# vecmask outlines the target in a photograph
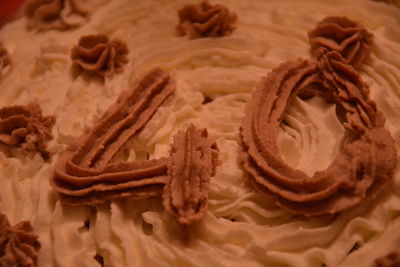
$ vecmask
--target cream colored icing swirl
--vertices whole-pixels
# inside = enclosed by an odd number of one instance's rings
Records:
[[[392,177],[397,161],[397,154],[394,140],[388,131],[384,127],[384,119],[382,114],[376,110],[376,105],[369,97],[367,87],[358,74],[337,52],[328,52],[322,56],[319,66],[315,63],[302,60],[285,63],[272,71],[258,86],[253,94],[253,99],[247,106],[241,133],[242,138],[241,142],[242,146],[241,156],[246,170],[259,188],[271,194],[278,205],[298,214],[310,216],[338,213],[357,204],[366,197],[374,197]],[[305,87],[319,84],[324,86],[317,90],[328,90],[332,100],[337,103],[339,112],[342,116],[343,125],[351,133],[348,142],[340,153],[326,170],[316,172],[312,178],[303,172],[289,167],[279,155],[276,143],[278,129],[283,117],[283,113],[293,97],[302,91]]]
[[[26,13],[29,20],[29,27],[38,29],[44,31],[54,29],[65,29],[69,27],[77,26],[82,24],[86,21],[85,16],[86,15],[84,10],[80,9],[79,1],[75,0],[30,0],[26,5]]]

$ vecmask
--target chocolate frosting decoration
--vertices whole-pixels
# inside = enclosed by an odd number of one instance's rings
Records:
[[[0,75],[2,75],[4,74],[7,67],[11,65],[11,60],[7,51],[4,47],[2,43],[0,41]]]
[[[218,148],[215,142],[207,138],[207,129],[196,130],[194,126],[190,125],[186,131],[179,131],[174,137],[174,142],[171,147],[170,152],[170,157],[168,165],[168,174],[170,178],[169,182],[164,186],[163,203],[167,211],[178,218],[180,224],[188,225],[200,219],[206,210],[210,178],[215,175],[218,163]]]
[[[121,73],[123,70],[123,65],[128,62],[127,55],[129,51],[127,45],[123,42],[117,39],[115,39],[110,41],[106,35],[89,35],[81,37],[78,44],[72,50],[71,57],[74,63],[85,70],[92,71],[104,76],[109,76],[115,73]]]
[[[35,266],[36,261],[40,247],[37,235],[34,234],[33,229],[29,221],[24,221],[20,222],[12,227],[9,223],[5,215],[0,214],[0,266],[10,266],[27,267],[31,267]]]
[[[29,20],[28,26],[31,28],[36,28],[41,31],[45,31],[53,29],[57,29],[62,30],[71,27],[79,26],[85,22],[85,12],[79,9],[79,0],[30,0],[26,5],[25,12]]]
[[[23,152],[29,156],[33,156],[37,152],[41,153],[43,157],[48,155],[47,149],[47,142],[53,138],[51,131],[55,123],[55,116],[43,116],[42,114],[41,107],[37,104],[31,104],[26,106],[11,106],[0,109],[0,143],[10,146],[20,147]]]
[[[161,194],[163,186],[168,180],[167,173],[167,159],[163,158],[144,161],[140,161],[117,163],[109,163],[132,136],[136,135],[146,124],[151,118],[158,108],[175,91],[175,81],[163,70],[156,68],[147,73],[139,80],[134,85],[129,91],[125,91],[92,128],[89,132],[80,138],[81,142],[73,146],[61,157],[56,166],[55,173],[50,182],[55,191],[59,193],[61,197],[66,203],[75,204],[91,204],[105,201],[112,198],[130,197],[135,198],[144,198]]]
[[[354,206],[367,197],[373,198],[383,186],[391,177],[396,166],[397,156],[395,143],[389,132],[384,127],[384,119],[382,114],[377,110],[374,102],[369,99],[367,86],[351,65],[336,52],[327,52],[321,59],[319,63],[302,60],[284,63],[270,73],[267,78],[263,79],[254,91],[252,100],[247,106],[241,129],[241,156],[245,169],[256,186],[271,195],[278,205],[298,214],[306,216],[312,216],[328,214],[334,214]],[[327,90],[330,97],[336,104],[343,124],[350,134],[348,142],[327,169],[317,172],[311,177],[299,170],[290,168],[279,155],[276,142],[279,126],[283,118],[283,114],[291,99],[309,85],[318,85],[320,90]]]
[[[394,252],[390,253],[389,254],[375,260],[375,267],[396,267],[400,266],[400,257],[398,253]]]
[[[188,4],[178,11],[179,23],[177,27],[177,31],[179,35],[187,35],[189,39],[193,39],[203,37],[218,37],[230,35],[235,29],[234,22],[235,24],[237,18],[236,13],[229,11],[225,6],[217,4],[218,5],[212,5],[206,0],[196,4]]]
[[[309,32],[309,38],[311,46],[311,53],[318,57],[326,50],[339,52],[352,66],[356,66],[362,63],[368,55],[373,39],[373,35],[369,32],[361,25],[345,17],[336,17],[328,17],[317,24],[316,28]]]

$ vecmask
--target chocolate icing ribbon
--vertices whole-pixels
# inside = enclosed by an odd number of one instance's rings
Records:
[[[345,17],[337,17],[333,16],[326,18],[317,24],[316,28],[309,32],[309,37],[311,48],[311,53],[318,57],[326,51],[335,51],[341,54],[351,65],[356,66],[362,63],[368,54],[373,40],[373,35],[366,30],[363,26]]]
[[[230,11],[224,6],[219,4],[215,5],[211,5],[208,1],[202,1],[196,4],[189,4],[180,9],[178,13],[179,23],[177,27],[177,31],[179,35],[187,35],[189,39],[192,39],[204,37],[218,37],[230,35],[235,28],[234,24],[236,21],[236,13]]]
[[[164,187],[164,192],[163,196],[164,202],[164,206],[169,213],[179,218],[180,224],[191,224],[201,218],[207,207],[207,201],[210,178],[215,175],[217,165],[219,164],[218,159],[218,148],[215,142],[207,138],[208,133],[206,129],[197,129],[191,124],[186,131],[179,131],[174,137],[174,142],[170,150],[170,159],[168,165],[168,174],[170,178],[168,182]]]
[[[34,234],[33,229],[29,221],[24,221],[20,222],[14,226],[11,226],[7,218],[4,214],[0,214],[0,266],[10,266],[27,267],[31,267],[35,266],[36,260],[38,256],[38,252],[40,248],[40,244],[38,238],[36,234]]]
[[[20,105],[5,107],[0,109],[0,143],[10,146],[20,147],[25,154],[32,156],[37,152],[41,153],[44,157],[48,155],[47,149],[47,142],[53,138],[51,131],[55,123],[55,116],[43,116],[42,114],[41,107],[37,104],[29,104],[31,105],[21,106]]]
[[[279,66],[260,82],[253,93],[252,99],[247,106],[241,129],[241,156],[245,169],[254,183],[258,188],[272,196],[277,204],[295,213],[310,216],[332,214],[342,211],[355,205],[367,197],[373,198],[383,186],[391,177],[396,165],[397,155],[395,143],[389,132],[384,127],[384,117],[376,108],[375,103],[370,99],[367,85],[362,81],[360,76],[351,65],[336,52],[331,51],[323,55],[318,63],[305,60],[289,61]],[[320,95],[330,96],[330,100],[337,104],[339,117],[349,134],[348,142],[327,169],[317,172],[311,177],[299,170],[289,167],[280,156],[278,150],[276,142],[279,126],[282,120],[284,112],[293,97],[311,86],[326,92]]]
[[[139,161],[119,163],[109,163],[130,138],[139,132],[151,118],[158,108],[175,90],[175,82],[169,74],[160,69],[153,69],[136,82],[130,91],[125,91],[88,133],[81,138],[81,143],[71,147],[59,160],[55,169],[55,174],[51,180],[51,185],[61,196],[64,201],[73,204],[92,203],[103,202],[109,199],[122,197],[143,198],[161,194],[163,186],[167,181],[167,159],[163,158],[146,161]]]
[[[129,51],[127,45],[119,39],[109,40],[107,36],[103,35],[88,35],[80,38],[78,45],[74,46],[71,53],[71,59],[73,60],[74,64],[80,66],[82,69],[94,72],[104,76],[109,76],[115,73],[121,73],[123,70],[123,65],[128,62],[127,55]]]

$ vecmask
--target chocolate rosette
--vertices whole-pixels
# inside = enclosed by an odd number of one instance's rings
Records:
[[[208,133],[206,129],[197,129],[191,124],[186,131],[179,131],[174,137],[174,142],[171,146],[170,153],[171,154],[168,165],[168,175],[170,179],[164,187],[163,202],[165,207],[168,212],[178,218],[179,223],[188,225],[200,219],[206,210],[210,179],[215,175],[218,163],[218,148],[216,142],[207,138]]]
[[[37,235],[33,231],[33,229],[29,221],[24,221],[20,222],[14,226],[11,226],[6,216],[0,213],[0,266],[10,266],[31,267],[35,266],[38,253],[40,246]]]
[[[19,147],[27,155],[32,156],[38,152],[47,157],[47,142],[53,138],[51,131],[55,123],[55,116],[43,116],[41,108],[38,104],[29,104],[31,105],[21,106],[20,105],[5,107],[0,110],[0,143],[8,146]]]
[[[77,45],[72,48],[71,57],[75,65],[79,66],[81,69],[97,73],[103,76],[109,76],[115,73],[121,73],[123,70],[123,66],[128,62],[127,55],[129,51],[127,45],[119,39],[110,40],[106,35],[88,35],[80,38],[80,39]]]
[[[319,63],[302,60],[287,62],[275,69],[259,83],[253,94],[252,100],[247,106],[241,129],[241,156],[244,168],[248,173],[256,187],[272,196],[278,205],[294,213],[306,216],[313,216],[338,213],[351,207],[368,197],[373,198],[387,181],[391,178],[396,165],[397,155],[394,141],[389,132],[384,128],[384,119],[382,114],[377,110],[374,102],[369,99],[368,89],[352,66],[336,52],[328,52],[321,59]],[[330,96],[330,100],[337,104],[339,118],[349,133],[348,142],[326,170],[316,172],[312,178],[300,170],[289,167],[280,156],[277,146],[277,139],[278,129],[283,117],[283,113],[289,104],[291,99],[311,85],[318,86],[319,90],[328,91],[324,95]]]
[[[204,37],[218,37],[230,35],[235,28],[234,24],[236,21],[236,13],[229,11],[229,9],[222,5],[212,5],[206,0],[196,4],[188,4],[178,11],[179,23],[177,27],[177,31],[179,35],[187,35],[189,39],[192,39]]]
[[[163,158],[144,161],[139,161],[116,163],[109,163],[124,146],[128,140],[142,129],[151,118],[158,108],[175,90],[175,82],[169,74],[160,69],[153,69],[136,82],[131,90],[124,92],[87,134],[80,138],[81,142],[70,147],[68,151],[61,157],[56,166],[55,173],[50,182],[55,191],[59,193],[64,202],[72,204],[90,204],[104,202],[110,199],[126,197],[137,199],[160,195],[163,187],[167,180],[167,158]]]
[[[336,17],[332,16],[326,18],[317,24],[316,28],[315,28],[308,33],[312,54],[318,57],[327,51],[335,51],[341,54],[352,66],[356,66],[362,63],[368,55],[373,39],[373,35],[366,30],[363,26],[345,17]]]

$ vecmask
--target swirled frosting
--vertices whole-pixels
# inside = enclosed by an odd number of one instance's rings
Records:
[[[38,252],[40,248],[40,244],[38,240],[38,236],[33,232],[33,229],[29,221],[23,221],[13,226],[10,225],[7,218],[4,214],[0,214],[0,266],[10,266],[27,267],[31,267],[35,266],[36,260],[38,256]]]
[[[4,47],[2,43],[0,41],[0,73],[2,76],[10,65],[11,64],[11,60],[7,51]]]
[[[389,132],[383,128],[384,119],[381,113],[376,110],[376,105],[369,97],[368,88],[359,75],[338,53],[333,51],[325,54],[318,65],[312,62],[302,60],[284,63],[270,73],[267,78],[263,79],[253,94],[253,100],[248,104],[241,132],[242,138],[242,149],[241,154],[245,169],[258,187],[273,196],[277,204],[293,212],[308,216],[338,213],[355,205],[365,198],[374,196],[392,176],[397,162],[397,155],[395,143]],[[343,125],[352,135],[341,152],[327,169],[315,173],[312,178],[303,172],[289,167],[279,155],[276,143],[278,130],[282,121],[283,113],[294,96],[305,88],[314,84],[324,85],[319,90],[329,90],[333,100],[338,106],[339,112],[342,116]]]
[[[339,17],[331,16],[333,17],[328,17],[319,22],[315,28],[309,32],[309,37],[312,53],[317,56],[324,52],[320,48],[324,48],[330,51],[338,51],[352,66],[357,66],[364,61],[368,54],[373,40],[373,35],[369,32],[361,25],[353,21],[346,17]]]
[[[30,156],[38,152],[45,156],[47,155],[47,142],[53,138],[51,131],[53,126],[55,123],[55,116],[43,116],[41,108],[38,104],[28,104],[30,105],[23,106],[19,105],[6,107],[0,109],[0,143],[10,146],[19,147],[26,154]]]
[[[227,7],[219,4],[215,5],[210,4],[208,1],[204,0],[196,4],[188,4],[178,11],[179,22],[177,29],[179,35],[187,35],[189,39],[193,39],[203,37],[219,37],[229,35],[232,33],[235,28],[234,24],[236,20],[236,13],[229,11]]]
[[[123,65],[128,62],[127,55],[129,51],[127,46],[123,41],[116,39],[110,41],[106,35],[89,35],[81,37],[77,45],[72,49],[71,56],[74,63],[83,69],[97,73],[104,76],[108,76],[117,73],[121,73],[123,70]]]
[[[156,159],[145,161],[136,161],[125,163],[109,163],[131,137],[137,134],[151,118],[158,108],[174,91],[175,83],[168,73],[157,68],[150,71],[135,83],[129,91],[125,91],[87,134],[81,138],[82,142],[71,147],[69,151],[63,155],[57,164],[54,175],[51,180],[51,184],[56,192],[60,194],[64,201],[71,204],[104,202],[112,198],[130,197],[135,198],[144,198],[160,194],[163,186],[167,181],[167,176],[166,158]]]
[[[28,24],[30,28],[36,28],[39,30],[44,31],[54,29],[59,29],[61,30],[70,27],[78,26],[82,24],[86,21],[85,16],[85,11],[80,8],[81,5],[79,0],[30,0],[26,5],[26,14],[29,20],[29,24]]]
[[[170,179],[164,187],[163,202],[165,207],[168,212],[177,217],[180,223],[189,225],[198,220],[202,217],[207,208],[207,200],[209,188],[209,180],[215,175],[218,162],[218,148],[216,142],[207,138],[207,129],[201,129],[198,130],[191,124],[186,131],[179,131],[174,138],[174,142],[171,146],[170,153],[171,154],[168,165],[168,174]]]

